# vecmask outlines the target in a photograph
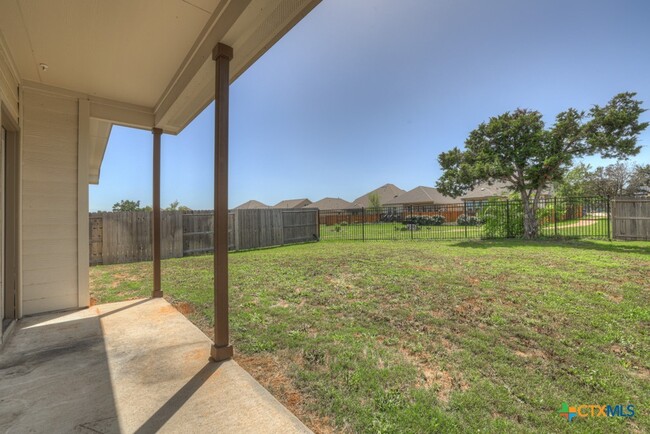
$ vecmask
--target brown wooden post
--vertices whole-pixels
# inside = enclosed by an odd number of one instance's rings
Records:
[[[153,194],[152,227],[153,272],[153,291],[152,295],[154,298],[163,296],[161,285],[161,220],[160,197],[160,174],[161,152],[161,138],[162,130],[158,128],[152,128],[153,138]]]
[[[211,349],[212,360],[219,361],[230,359],[234,353],[229,341],[228,297],[228,129],[229,107],[229,63],[233,56],[232,47],[219,43],[213,50],[213,59],[215,63],[215,169],[214,178],[214,320],[214,344]]]

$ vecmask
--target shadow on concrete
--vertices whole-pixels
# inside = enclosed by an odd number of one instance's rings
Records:
[[[144,423],[134,433],[141,434],[156,432],[162,428],[166,422],[174,416],[178,411],[205,383],[220,367],[221,363],[209,362],[198,372],[180,389],[165,403]]]
[[[128,309],[130,309],[142,304],[143,304],[151,300],[150,298],[146,298],[148,299],[144,299],[134,300],[132,303],[117,309],[106,311],[98,315],[99,318],[103,318],[109,315],[112,315]]]
[[[105,345],[100,320],[97,316],[77,317],[78,312],[67,312],[22,319],[0,356],[0,432],[116,432],[120,431],[109,368],[107,351]]]
[[[218,363],[209,361],[211,341],[163,298],[105,304],[66,313],[58,313],[22,319],[0,356],[0,432],[85,432],[92,433],[133,432],[146,433],[164,430],[171,432],[256,432],[260,430],[271,433],[310,432],[307,428],[276,400],[234,361]]]

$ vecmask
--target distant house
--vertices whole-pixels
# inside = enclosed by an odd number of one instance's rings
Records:
[[[269,208],[269,206],[265,204],[255,200],[250,200],[234,208],[235,209],[262,209]]]
[[[487,183],[481,183],[469,192],[459,198],[471,208],[480,207],[481,204],[486,203],[489,199],[498,198],[507,199],[514,191],[510,183],[500,182],[493,182],[491,186]],[[542,191],[541,196],[542,198],[547,199],[553,196],[552,190],[547,188]]]
[[[370,195],[375,194],[379,195],[379,201],[381,205],[383,205],[399,196],[400,195],[405,193],[405,190],[403,190],[394,185],[389,183],[382,186],[357,198],[352,202],[362,207],[367,208],[371,206],[370,199]]]
[[[459,199],[455,199],[441,194],[436,188],[423,186],[419,186],[398,196],[387,202],[383,205],[395,208],[416,207],[422,210],[433,210],[434,205],[441,205],[456,204],[460,202]]]
[[[477,202],[484,202],[491,198],[500,198],[498,197],[507,198],[512,193],[511,184],[502,182],[495,182],[490,185],[487,183],[482,183],[477,186],[466,194],[460,197],[461,201],[470,203]]]
[[[307,207],[312,208],[317,208],[321,211],[346,210],[351,209],[360,208],[360,206],[356,204],[351,203],[340,198],[324,198],[316,202],[307,205]]]
[[[305,198],[301,199],[294,199],[284,200],[278,203],[271,208],[291,209],[302,208],[312,203],[309,199]]]
[[[307,208],[317,208],[319,211],[319,220],[320,224],[329,225],[353,223],[358,223],[362,221],[362,209],[359,205],[351,203],[340,198],[324,198],[307,206]]]

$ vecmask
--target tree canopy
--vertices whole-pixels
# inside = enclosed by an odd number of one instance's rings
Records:
[[[190,211],[192,210],[188,207],[184,205],[180,205],[179,200],[174,200],[176,201],[171,202],[169,206],[164,210],[169,211]]]
[[[369,210],[372,212],[378,212],[381,210],[381,206],[382,206],[379,194],[376,192],[372,192],[374,193],[370,193],[368,197],[369,201]]]
[[[569,170],[562,181],[555,186],[557,194],[561,196],[630,196],[650,194],[650,164],[646,165],[629,164],[628,162],[618,162],[607,166],[592,169],[589,165],[581,163]]]
[[[140,201],[126,200],[122,200],[114,204],[112,208],[112,212],[120,212],[139,211],[143,211],[147,210],[146,207],[141,207]]]
[[[453,197],[462,195],[480,183],[500,181],[509,183],[521,198],[524,209],[525,236],[531,238],[537,235],[536,212],[541,191],[552,183],[561,181],[576,158],[592,155],[600,155],[604,158],[624,159],[639,153],[641,147],[637,145],[638,135],[647,128],[648,123],[638,121],[644,110],[641,101],[635,99],[636,94],[628,92],[616,95],[604,106],[595,105],[587,112],[570,108],[558,114],[553,125],[547,128],[539,111],[519,109],[496,116],[481,124],[469,134],[463,151],[456,147],[449,151],[441,153],[438,158],[443,173],[437,184],[438,191]]]

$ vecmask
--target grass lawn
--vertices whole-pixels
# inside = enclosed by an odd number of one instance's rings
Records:
[[[231,326],[237,360],[312,429],[321,432],[569,432],[573,433],[650,432],[650,244],[595,241],[501,241],[318,243],[231,254]],[[163,284],[166,297],[208,334],[212,320],[212,257],[204,256],[163,261]],[[150,295],[150,263],[91,267],[92,296],[100,303]],[[586,417],[569,422],[556,413],[563,401],[576,406],[582,404],[635,404],[636,417]]]
[[[483,226],[460,226],[453,224],[447,224],[439,226],[420,226],[416,231],[406,230],[406,226],[401,223],[378,223],[339,225],[320,225],[320,232],[321,240],[326,241],[357,240],[406,240],[411,239],[434,240],[453,240],[478,239],[486,237]],[[588,237],[606,239],[608,235],[608,222],[606,218],[582,218],[558,222],[557,233],[553,222],[540,227],[540,235],[553,237],[580,238]]]
[[[481,238],[483,231],[481,227],[477,226],[459,226],[455,225],[427,226],[418,227],[415,231],[407,230],[404,224],[398,222],[396,223],[369,223],[362,226],[361,224],[339,225],[337,231],[337,225],[321,225],[320,234],[323,241],[337,240],[361,240],[364,236],[366,240],[403,240],[414,239],[447,240],[471,238]]]

